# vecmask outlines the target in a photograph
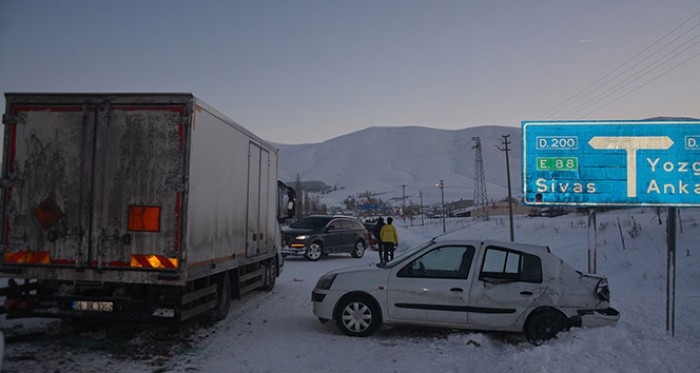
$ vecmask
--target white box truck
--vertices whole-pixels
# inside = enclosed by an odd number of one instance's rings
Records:
[[[184,320],[207,312],[218,320],[226,316],[231,300],[255,289],[271,291],[282,268],[280,221],[294,214],[294,191],[278,181],[278,150],[189,93],[140,93],[134,94],[6,93],[0,222],[0,276],[7,278],[7,286],[0,290],[6,301],[0,310],[10,317],[57,317],[145,321],[162,320]]]

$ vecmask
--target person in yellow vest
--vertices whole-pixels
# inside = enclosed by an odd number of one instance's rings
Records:
[[[383,263],[386,263],[394,258],[394,251],[398,243],[398,237],[396,229],[392,224],[393,218],[388,216],[387,222],[381,229],[380,235],[383,247],[384,248],[383,253],[384,254]]]

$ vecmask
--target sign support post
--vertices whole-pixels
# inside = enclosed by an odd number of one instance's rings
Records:
[[[669,207],[667,215],[667,301],[666,324],[667,335],[675,336],[675,291],[676,269],[676,219],[677,213],[675,207]]]
[[[597,270],[596,266],[597,256],[597,231],[596,212],[594,208],[589,209],[588,224],[588,269],[589,273],[595,274]]]

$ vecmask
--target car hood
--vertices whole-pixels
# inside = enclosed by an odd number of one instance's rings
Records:
[[[384,268],[380,268],[375,264],[368,264],[370,265],[352,267],[334,270],[327,273],[337,275],[332,286],[332,290],[357,291],[365,291],[372,292],[377,290],[381,286],[386,286],[389,277],[391,273],[391,269]]]
[[[328,272],[328,274],[344,274],[342,275],[360,273],[360,276],[362,273],[379,271],[381,272],[387,270],[380,268],[378,268],[376,263],[371,264],[366,264],[361,266],[357,266],[342,268],[334,270]]]

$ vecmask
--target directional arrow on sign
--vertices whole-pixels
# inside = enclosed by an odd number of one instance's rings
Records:
[[[671,147],[674,143],[669,137],[663,136],[633,137],[601,136],[595,136],[588,142],[591,147],[598,150],[625,150],[627,155],[627,197],[633,198],[636,197],[636,182],[637,178],[636,161],[636,154],[637,150],[665,150]]]

